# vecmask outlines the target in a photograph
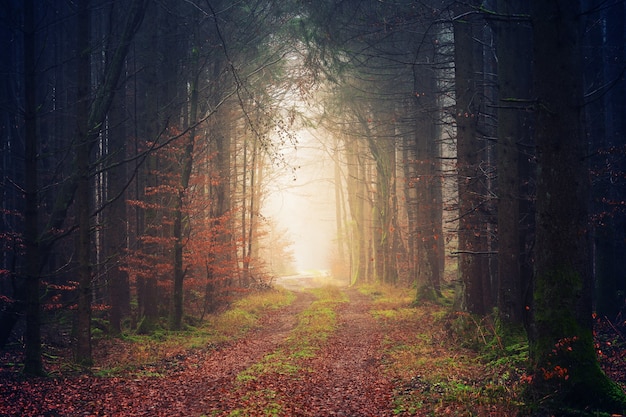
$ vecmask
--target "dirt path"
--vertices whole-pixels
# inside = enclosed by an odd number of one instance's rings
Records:
[[[320,416],[391,416],[391,402],[392,384],[383,374],[382,355],[384,335],[380,326],[369,313],[370,299],[354,290],[347,290],[351,301],[343,305],[338,312],[338,330],[328,341],[324,349],[311,361],[309,374],[293,388],[296,399],[301,397],[301,403],[294,406],[287,415]]]
[[[511,368],[487,367],[477,359],[477,353],[455,343],[446,330],[445,310],[435,306],[409,307],[407,302],[392,302],[373,295],[375,301],[353,289],[343,289],[326,293],[297,292],[296,300],[290,305],[270,312],[260,319],[259,326],[236,341],[221,346],[188,351],[142,368],[138,372],[121,374],[116,377],[98,377],[87,375],[58,378],[23,379],[15,373],[0,372],[0,416],[148,416],[231,417],[255,416],[282,417],[342,416],[347,417],[436,416],[513,416],[518,405],[516,393],[522,379]],[[369,311],[375,306],[376,317]]]
[[[380,326],[369,313],[370,302],[368,298],[354,290],[345,290],[348,294],[350,302],[342,303],[337,310],[337,329],[316,353],[314,357],[297,360],[293,365],[299,369],[297,373],[269,372],[248,383],[239,385],[223,403],[227,404],[236,404],[236,408],[246,407],[242,415],[303,416],[390,416],[392,385],[383,373],[382,364],[383,334]],[[232,415],[226,406],[219,415]]]
[[[381,368],[383,332],[368,312],[370,303],[368,298],[353,290],[345,290],[351,301],[339,304],[335,313],[337,328],[312,357],[294,359],[294,373],[270,372],[243,384],[238,375],[279,351],[298,323],[298,314],[307,309],[316,298],[310,293],[298,291],[296,300],[291,305],[262,318],[260,326],[241,339],[216,349],[192,351],[154,367],[155,376],[105,378],[89,376],[4,382],[0,380],[0,416],[16,415],[15,410],[24,416],[219,416],[239,415],[300,416],[390,416],[391,384],[384,376]],[[3,410],[14,410],[8,414]]]
[[[248,333],[244,338],[217,349],[189,352],[155,368],[155,376],[128,379],[123,377],[105,378],[86,376],[56,379],[33,379],[22,381],[0,381],[0,417],[17,415],[26,416],[192,416],[211,415],[212,411],[218,409],[226,393],[231,390],[237,374],[258,361],[285,339],[297,322],[297,314],[309,306],[316,297],[307,293],[298,293],[295,301],[289,306],[262,318],[258,328]]]

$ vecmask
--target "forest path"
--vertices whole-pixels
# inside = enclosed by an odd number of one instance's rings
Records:
[[[313,405],[311,409],[317,411],[308,415],[367,416],[392,416],[392,395],[393,385],[385,374],[383,366],[385,333],[381,325],[370,315],[371,299],[354,289],[346,290],[351,301],[342,305],[338,312],[338,329],[311,364],[311,378],[314,382],[312,388],[303,383],[298,387],[308,396],[307,403]]]
[[[55,378],[16,380],[6,384],[0,381],[0,416],[16,415],[29,416],[331,416],[391,416],[390,408],[392,385],[384,376],[381,362],[384,334],[379,324],[369,313],[370,298],[351,289],[340,289],[344,301],[324,304],[310,310],[318,298],[309,291],[297,292],[294,303],[263,316],[259,325],[242,338],[216,348],[194,350],[146,367],[141,375],[102,377],[86,375]],[[326,339],[303,343],[302,338],[317,338],[313,328],[316,315],[333,317],[333,326]]]
[[[297,291],[295,300],[288,306],[267,310],[254,328],[238,339],[220,345],[191,350],[180,347],[164,359],[117,373],[110,377],[59,372],[59,377],[25,379],[9,365],[0,369],[0,416],[143,416],[228,417],[255,416],[279,417],[340,416],[348,417],[433,416],[463,416],[470,415],[496,417],[516,415],[521,379],[516,370],[503,364],[488,366],[479,359],[477,352],[463,347],[454,338],[449,326],[467,325],[470,333],[475,330],[464,315],[450,315],[444,307],[434,304],[412,305],[410,296],[399,290],[389,294],[373,289],[366,296],[354,288],[318,287],[305,291]],[[105,356],[117,358],[123,362],[117,350],[109,350]]]
[[[355,290],[343,288],[342,293],[349,300],[335,306],[335,329],[311,356],[298,357],[293,348],[288,346],[283,349],[292,353],[287,359],[279,354],[271,359],[286,362],[281,366],[272,365],[274,369],[256,376],[253,380],[240,384],[227,401],[237,403],[237,411],[227,410],[217,415],[283,416],[392,416],[392,382],[385,376],[382,362],[384,334],[382,327],[370,313],[371,299]],[[272,367],[265,363],[264,368]]]
[[[19,415],[24,416],[190,416],[213,415],[217,406],[231,389],[238,373],[260,360],[284,340],[297,323],[297,315],[315,301],[315,296],[306,292],[298,292],[294,303],[263,316],[257,326],[241,338],[218,347],[191,351],[143,368],[144,375],[131,377],[124,376],[107,378],[86,375],[53,379],[47,378],[7,381],[0,380],[0,417]]]

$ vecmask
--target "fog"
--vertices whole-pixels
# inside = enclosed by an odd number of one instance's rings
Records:
[[[330,270],[331,251],[336,243],[336,234],[333,162],[319,138],[306,131],[299,131],[298,136],[298,144],[296,148],[283,149],[286,161],[291,166],[296,168],[295,173],[278,168],[277,177],[269,187],[269,193],[263,210],[263,214],[275,219],[279,228],[286,228],[290,239],[294,242],[295,266],[298,271],[319,270]]]

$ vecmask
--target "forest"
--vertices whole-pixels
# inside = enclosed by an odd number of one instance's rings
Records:
[[[0,398],[0,416],[146,415],[307,416],[463,415],[626,416],[626,131],[626,0],[4,0],[0,5]],[[308,170],[296,154],[324,167],[310,181],[319,183],[308,203],[301,202],[278,214],[272,208],[281,191],[297,188]],[[297,263],[301,252],[320,252],[324,263],[305,273]],[[149,411],[138,411],[151,384],[162,393]],[[298,219],[311,227],[297,234],[288,226]],[[311,230],[329,230],[322,243]]]

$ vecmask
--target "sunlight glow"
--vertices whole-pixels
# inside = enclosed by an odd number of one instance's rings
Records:
[[[266,215],[275,219],[279,226],[289,229],[289,236],[294,242],[293,246],[297,271],[330,269],[330,251],[336,236],[336,228],[334,214],[334,202],[333,168],[332,161],[324,150],[322,142],[306,131],[298,131],[299,143],[297,149],[284,149],[286,159],[292,166],[297,167],[294,180],[293,173],[286,171],[278,176],[270,188],[264,211]]]

